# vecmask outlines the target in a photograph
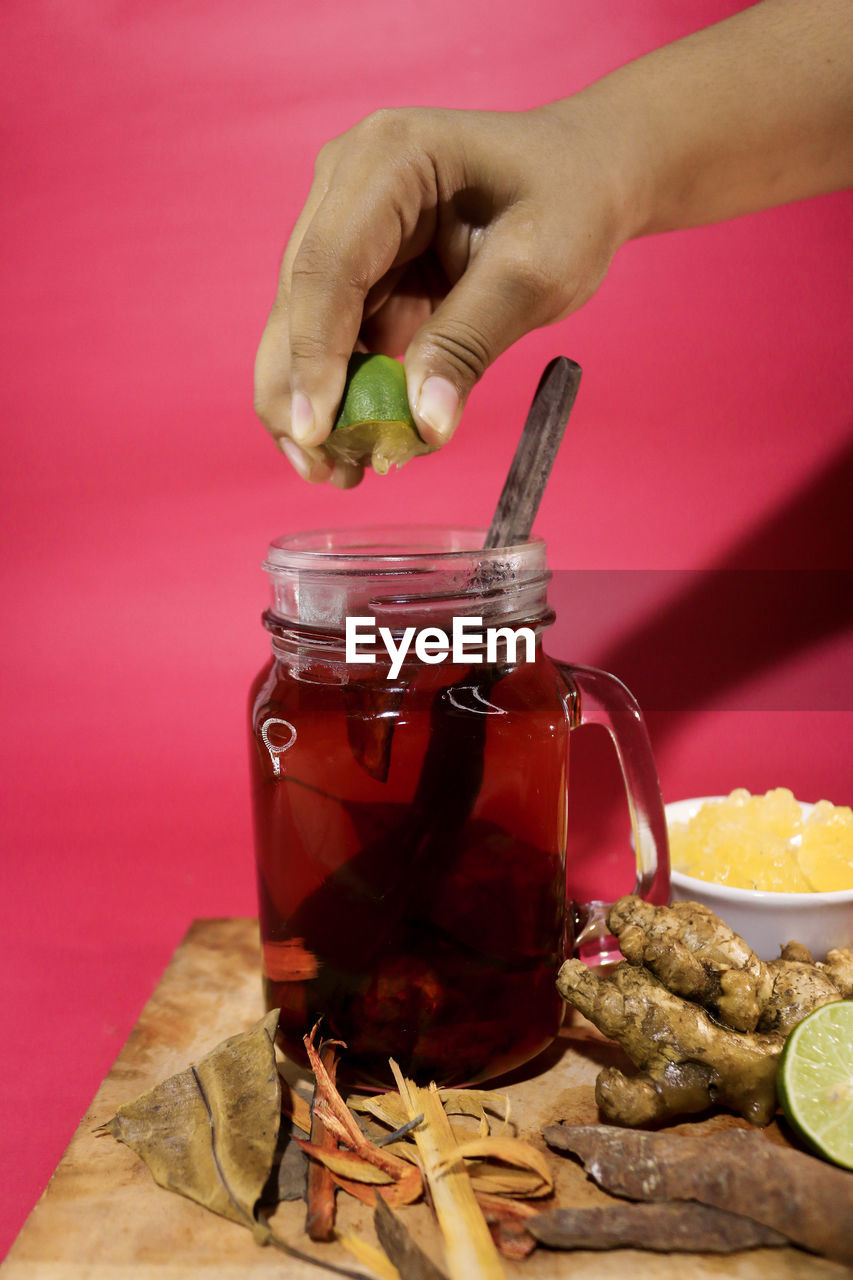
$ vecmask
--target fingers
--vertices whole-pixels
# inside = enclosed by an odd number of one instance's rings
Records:
[[[359,211],[356,196],[340,185],[320,204],[295,257],[291,274],[288,313],[290,340],[291,434],[298,442],[316,446],[328,436],[344,388],[348,360],[356,345],[370,291],[397,263],[404,239],[399,211],[401,198],[399,190],[375,190]]]
[[[549,319],[554,311],[555,284],[546,265],[548,254],[535,244],[524,227],[513,227],[508,218],[487,232],[462,276],[412,339],[405,356],[409,398],[420,434],[430,444],[441,447],[454,433],[469,393],[489,365],[518,338]]]
[[[313,480],[329,478],[316,451],[329,434],[344,388],[348,359],[356,347],[365,316],[380,308],[393,289],[404,265],[428,245],[434,221],[435,197],[430,195],[424,163],[402,113],[380,113],[325,148],[318,159],[314,185],[284,255],[277,295],[256,358],[256,410],[274,437],[300,445],[302,455],[290,447],[283,450],[301,474]],[[348,487],[355,481],[352,471],[336,479]],[[389,129],[398,133],[395,147],[389,146]]]

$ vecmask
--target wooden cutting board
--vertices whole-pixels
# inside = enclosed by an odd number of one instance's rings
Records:
[[[194,921],[88,1110],[40,1201],[31,1213],[0,1271],[3,1280],[251,1280],[269,1275],[296,1280],[316,1280],[328,1273],[255,1244],[249,1232],[156,1185],[144,1164],[127,1147],[92,1131],[113,1115],[117,1107],[195,1061],[225,1037],[251,1027],[262,1014],[259,947],[255,920],[234,919]],[[792,1248],[758,1250],[729,1255],[662,1255],[633,1251],[555,1253],[540,1249],[523,1262],[504,1262],[507,1279],[548,1280],[618,1276],[652,1280],[686,1275],[744,1280],[810,1280],[850,1277],[853,1271]],[[513,1117],[521,1135],[538,1142],[541,1126],[564,1119],[592,1123],[596,1115],[591,1089],[600,1066],[621,1061],[621,1052],[581,1022],[567,1026],[551,1050],[499,1087],[511,1096]],[[359,1269],[341,1244],[311,1245],[302,1234],[304,1204],[284,1204],[274,1220],[278,1232],[315,1256]],[[561,1205],[602,1203],[607,1198],[587,1180],[578,1164],[550,1153]],[[418,1204],[402,1211],[412,1232],[440,1264],[442,1248],[428,1208]],[[339,1195],[338,1227],[374,1241],[368,1210],[344,1194]],[[741,1123],[722,1115],[690,1127],[714,1128]],[[309,1093],[308,1078],[295,1067],[289,1076]],[[770,1127],[768,1141],[782,1141]]]

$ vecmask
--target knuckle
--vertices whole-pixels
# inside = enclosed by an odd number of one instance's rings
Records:
[[[560,290],[560,278],[557,263],[553,262],[550,254],[538,239],[530,234],[515,237],[511,253],[506,255],[502,264],[501,277],[502,288],[511,304],[536,312],[550,308]]]
[[[422,110],[415,108],[380,108],[363,119],[357,127],[362,142],[367,141],[387,152],[399,152],[405,150],[419,134],[419,123],[423,116]]]
[[[328,354],[328,341],[321,334],[309,331],[291,332],[290,344],[290,354],[292,363],[312,363],[325,358]]]
[[[492,359],[490,345],[485,335],[477,325],[464,319],[448,317],[441,330],[431,334],[429,340],[432,351],[457,372],[465,384],[476,382],[482,376]]]
[[[327,140],[320,148],[315,158],[314,167],[315,178],[323,179],[330,175],[334,169],[341,153],[341,149],[345,142],[346,135],[340,135]]]
[[[367,291],[367,262],[359,262],[358,254],[359,246],[347,246],[332,234],[326,233],[325,227],[319,227],[316,233],[306,234],[294,259],[291,271],[291,295],[303,287],[312,293],[321,288],[325,293],[333,288],[336,294],[353,292],[362,295]]]

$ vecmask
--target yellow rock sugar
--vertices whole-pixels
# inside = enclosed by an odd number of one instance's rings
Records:
[[[702,880],[742,888],[779,892],[820,892],[853,888],[853,810],[821,800],[804,820],[801,809],[790,790],[779,788],[757,797],[740,788],[723,800],[705,803],[691,820],[669,824],[672,869]]]

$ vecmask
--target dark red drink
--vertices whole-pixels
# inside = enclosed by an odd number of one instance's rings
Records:
[[[292,1057],[303,1058],[302,1037],[323,1017],[327,1033],[347,1042],[341,1077],[367,1087],[390,1083],[389,1057],[420,1082],[470,1083],[494,1077],[530,1059],[553,1040],[563,1016],[554,978],[573,938],[574,902],[566,909],[566,825],[569,734],[579,723],[600,723],[611,732],[624,774],[637,854],[637,892],[665,902],[668,891],[665,821],[648,738],[636,703],[619,681],[604,673],[557,663],[542,653],[541,634],[550,623],[544,543],[535,538],[516,546],[484,550],[482,531],[407,528],[322,531],[280,539],[268,550],[273,603],[264,620],[272,636],[273,658],[255,682],[251,696],[251,751],[260,911],[267,1002],[281,1009],[281,1044]],[[583,908],[585,958],[606,955],[605,902]],[[353,623],[384,636],[385,652],[359,653],[350,644]],[[470,626],[478,637],[456,649],[456,635]]]
[[[466,1084],[501,1073],[532,1057],[551,1042],[560,1025],[563,1007],[553,984],[564,955],[564,826],[568,726],[550,662],[540,654],[538,660],[499,675],[479,667],[420,667],[378,728],[390,736],[389,767],[384,781],[372,776],[354,751],[349,721],[357,712],[358,692],[304,666],[298,680],[275,662],[261,675],[252,692],[253,774],[260,907],[268,1006],[281,1008],[281,1041],[288,1054],[302,1057],[302,1036],[321,1014],[331,1033],[347,1041],[344,1070],[362,1085],[388,1084],[390,1056],[417,1079]],[[360,686],[365,716],[382,701],[382,685]],[[268,749],[292,737],[284,722],[295,728],[296,740],[277,758]]]

